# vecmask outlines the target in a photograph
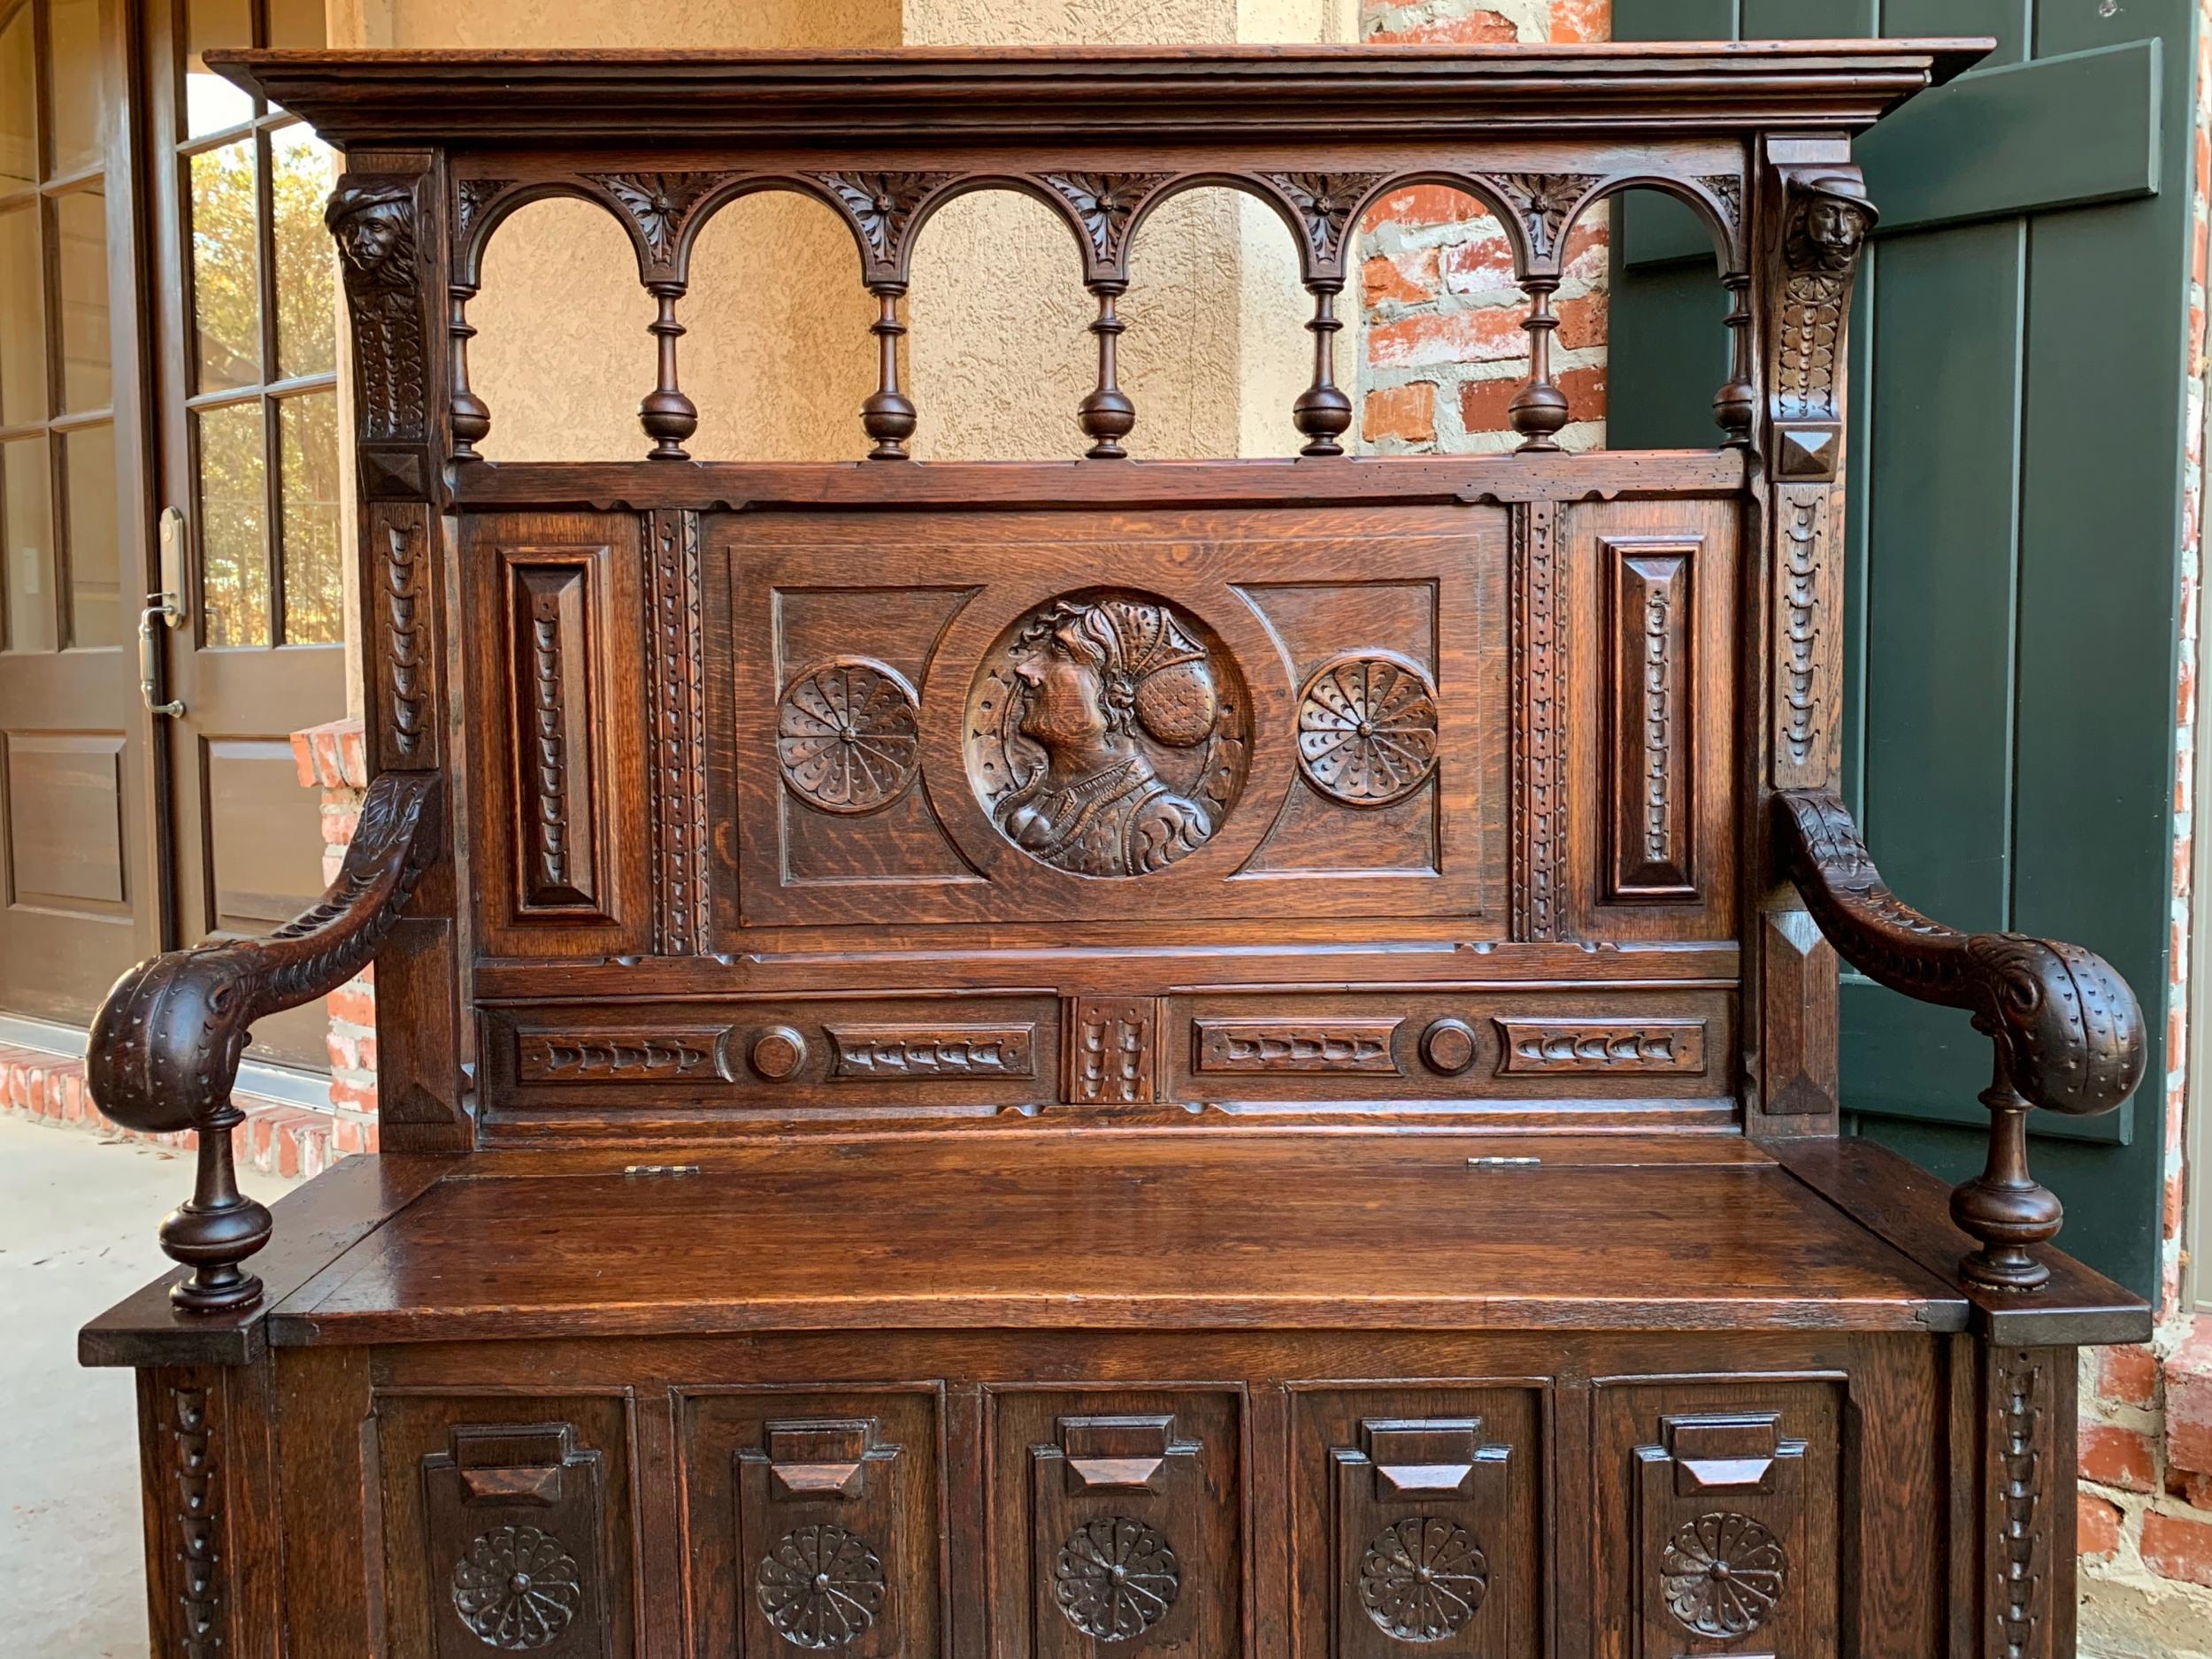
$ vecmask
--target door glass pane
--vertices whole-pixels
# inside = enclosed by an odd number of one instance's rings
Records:
[[[65,175],[98,164],[102,159],[104,78],[101,73],[99,0],[48,0],[49,86],[51,106],[50,177]]]
[[[286,642],[292,644],[342,643],[344,625],[339,525],[337,417],[335,391],[322,391],[288,397],[279,404],[281,446],[281,556]]]
[[[73,429],[61,438],[65,495],[70,620],[69,642],[77,648],[111,647],[122,642],[122,609],[119,587],[118,510],[114,433],[110,425]]]
[[[326,0],[269,0],[267,46],[276,48],[296,49],[321,49],[327,44],[326,25]]]
[[[63,407],[69,411],[83,411],[106,407],[111,399],[110,319],[107,274],[106,199],[101,188],[78,190],[55,200],[54,210],[58,242],[58,297],[62,311]]]
[[[4,557],[6,592],[6,649],[19,651],[42,651],[55,649],[51,523],[48,500],[49,473],[46,439],[42,434],[0,444],[0,557]]]
[[[197,343],[197,389],[205,392],[260,384],[261,350],[257,249],[254,142],[250,137],[193,157],[190,162],[193,301]]]
[[[199,540],[201,555],[201,601],[206,645],[212,647],[268,644],[272,636],[267,582],[265,472],[261,403],[257,400],[201,412],[197,418]]]
[[[47,418],[46,365],[38,207],[35,198],[0,211],[0,426],[39,423]]]
[[[0,19],[0,192],[38,181],[35,97],[34,19],[28,0],[18,0],[10,14]]]
[[[250,119],[254,113],[251,97],[242,89],[205,68],[201,54],[210,47],[245,47],[252,45],[250,0],[190,0],[187,9],[187,53],[185,74],[188,135],[197,136],[235,126]]]
[[[335,247],[323,223],[322,211],[334,180],[334,152],[303,124],[282,127],[270,134],[278,312],[279,377],[290,378],[335,371]]]

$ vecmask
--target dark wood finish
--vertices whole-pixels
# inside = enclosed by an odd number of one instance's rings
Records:
[[[1843,335],[1868,204],[1849,140],[1892,103],[1969,60],[1971,43],[1818,43],[1724,49],[433,57],[251,56],[228,66],[349,148],[333,209],[355,316],[372,738],[382,789],[448,792],[411,841],[419,892],[378,954],[386,1144],[427,1155],[395,1188],[325,1181],[272,1263],[277,1306],[192,1324],[142,1294],[86,1333],[87,1356],[228,1379],[208,1453],[276,1486],[281,1560],[285,1637],[297,1651],[757,1654],[1308,1656],[1931,1653],[1998,1633],[2024,1659],[2063,1655],[2070,1348],[2139,1333],[2143,1308],[2059,1256],[2041,1289],[1997,1291],[1962,1267],[1934,1180],[1836,1142],[1838,955],[1991,1024],[2024,1102],[2103,1105],[2132,1085],[2123,1011],[2093,1045],[1995,996],[2006,963],[2067,964],[2116,1010],[2124,995],[2059,947],[1975,951],[1894,906],[1837,828],[1787,828],[1837,779]],[[1080,463],[917,465],[899,356],[915,249],[944,204],[984,187],[1026,192],[1070,227],[1098,356]],[[768,188],[812,196],[851,231],[878,371],[849,465],[695,464],[677,356],[691,250],[716,211]],[[1158,204],[1201,183],[1254,193],[1293,234],[1315,349],[1294,462],[1147,463],[1117,359],[1133,250]],[[1356,224],[1390,189],[1451,185],[1497,215],[1530,308],[1511,456],[1350,458],[1333,345]],[[464,358],[486,242],[517,206],[561,193],[614,215],[656,307],[638,461],[489,465]],[[1565,455],[1552,304],[1575,227],[1632,185],[1672,194],[1711,238],[1728,349],[1709,452]]]

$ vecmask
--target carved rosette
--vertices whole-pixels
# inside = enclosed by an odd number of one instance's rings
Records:
[[[707,171],[585,175],[611,196],[635,230],[649,270],[671,273],[675,267],[685,228],[701,200],[726,176]]]
[[[357,377],[355,397],[364,442],[423,442],[428,438],[427,342],[422,308],[417,182],[413,178],[347,174],[334,189],[326,207],[326,223],[336,240],[352,321]]]
[[[1081,225],[1089,245],[1091,265],[1094,278],[1126,279],[1127,232],[1138,209],[1157,188],[1175,176],[1168,173],[1073,173],[1040,174],[1044,183],[1070,205]]]
[[[1359,1590],[1362,1605],[1375,1625],[1397,1640],[1417,1643],[1440,1641],[1456,1633],[1480,1607],[1487,1587],[1486,1560],[1471,1535],[1461,1526],[1440,1518],[1415,1517],[1394,1523],[1369,1544],[1360,1565]]]
[[[1345,653],[1325,663],[1307,683],[1300,697],[1297,746],[1300,768],[1310,783],[1325,795],[1354,807],[1383,807],[1405,798],[1428,780],[1437,764],[1438,716],[1433,687],[1417,665],[1393,653]]]
[[[502,1651],[520,1652],[547,1647],[558,1640],[575,1617],[582,1601],[581,1573],[575,1560],[557,1535],[535,1527],[506,1525],[479,1534],[453,1569],[450,1580],[451,1602],[463,1623],[485,1646]]]
[[[1763,1524],[1737,1511],[1707,1513],[1678,1527],[1663,1554],[1659,1568],[1669,1613],[1685,1628],[1709,1640],[1734,1640],[1757,1629],[1772,1611],[1786,1586],[1787,1561],[1781,1543]]]
[[[817,175],[854,227],[863,245],[865,275],[871,285],[903,282],[910,252],[908,234],[919,207],[928,196],[959,175],[946,172],[832,173]]]
[[[895,671],[870,658],[838,658],[805,670],[787,686],[779,704],[778,753],[785,780],[793,794],[819,811],[858,815],[879,810],[898,798],[912,781],[919,763],[918,710],[914,692]]]
[[[879,1554],[864,1537],[833,1525],[815,1524],[786,1534],[759,1563],[755,1575],[755,1593],[767,1621],[783,1640],[805,1650],[827,1651],[849,1646],[873,1627],[885,1603],[887,1583]]]
[[[1346,238],[1353,212],[1386,175],[1377,173],[1303,173],[1286,174],[1265,174],[1266,179],[1296,210],[1302,224],[1309,258],[1308,280],[1340,274]]]
[[[1125,1641],[1142,1635],[1168,1613],[1180,1591],[1180,1564],[1168,1539],[1141,1523],[1125,1517],[1107,1517],[1085,1523],[1072,1532],[1059,1551],[1055,1564],[1055,1596],[1061,1612],[1077,1630],[1098,1641]]]
[[[1569,215],[1592,188],[1602,181],[1598,176],[1576,173],[1516,173],[1490,174],[1488,180],[1512,209],[1524,231],[1532,273],[1557,273]]]

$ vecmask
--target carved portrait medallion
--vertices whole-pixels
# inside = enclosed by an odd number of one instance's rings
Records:
[[[1250,711],[1242,677],[1225,646],[1203,622],[1154,595],[1099,588],[1059,597],[1016,619],[985,657],[970,691],[964,751],[972,784],[994,824],[1015,847],[1053,868],[1087,877],[1126,877],[1155,872],[1191,854],[1217,833],[1244,785],[1250,755]]]

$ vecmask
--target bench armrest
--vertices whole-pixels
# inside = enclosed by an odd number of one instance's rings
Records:
[[[365,968],[405,906],[440,841],[439,780],[435,772],[387,772],[372,784],[338,877],[317,905],[265,937],[221,941],[155,956],[126,972],[109,993],[90,1029],[86,1064],[88,1085],[102,1113],[126,1127],[147,1133],[198,1132],[198,1171],[194,1195],[161,1225],[164,1250],[196,1271],[172,1292],[179,1308],[204,1311],[249,1308],[261,1294],[260,1282],[237,1265],[266,1243],[270,1212],[236,1191],[230,1133],[244,1118],[230,1100],[238,1066],[255,1021],[327,995]]]
[[[1885,884],[1844,803],[1832,792],[1784,791],[1778,797],[1777,829],[1780,863],[1841,958],[1876,982],[1917,1001],[1962,1010],[1994,1046],[1993,1081],[1979,1098],[1993,1114],[1989,1162],[1983,1174],[1954,1191],[1953,1218],[1982,1245],[1962,1265],[1969,1278],[1993,1287],[2032,1288],[2047,1280],[2049,1271],[2028,1251],[2058,1232],[2063,1214],[2057,1199],[2027,1173],[2026,1116],[2036,1106],[2079,1117],[2111,1111],[2139,1084],[2146,1063],[2142,1012],[2130,987],[2104,959],[2080,947],[2008,933],[1968,933],[1935,922],[1907,904]]]

